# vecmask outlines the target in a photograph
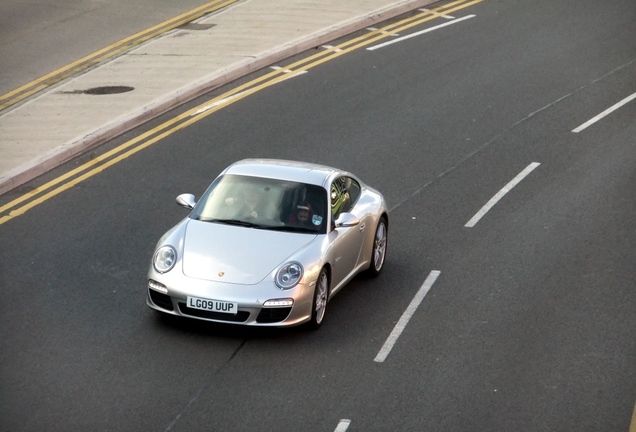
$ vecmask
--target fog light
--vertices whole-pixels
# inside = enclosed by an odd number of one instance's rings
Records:
[[[148,286],[149,288],[167,295],[168,291],[168,290],[164,285],[157,282],[153,280],[149,280],[148,282]]]
[[[285,299],[274,299],[265,301],[263,305],[265,307],[289,307],[293,305],[293,299],[289,298]]]

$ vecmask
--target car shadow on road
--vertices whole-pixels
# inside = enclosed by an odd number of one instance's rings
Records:
[[[254,327],[228,324],[218,323],[170,315],[157,312],[151,318],[162,331],[176,332],[193,336],[211,337],[209,336],[231,339],[243,340],[248,339],[278,339],[282,337],[288,337],[300,334],[304,334],[313,331],[305,325],[284,328],[270,327]]]

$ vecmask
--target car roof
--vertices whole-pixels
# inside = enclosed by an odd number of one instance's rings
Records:
[[[345,173],[345,172],[335,168],[323,165],[297,161],[273,159],[244,159],[229,166],[222,174],[231,174],[270,178],[285,180],[318,185],[324,185],[326,180],[333,175],[337,173]]]

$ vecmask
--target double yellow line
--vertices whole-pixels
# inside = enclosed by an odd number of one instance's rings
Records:
[[[27,98],[61,81],[87,69],[101,62],[112,58],[144,42],[222,8],[234,3],[239,0],[216,0],[185,13],[120,41],[44,76],[10,92],[0,96],[0,111],[10,107]]]
[[[445,15],[469,7],[484,0],[458,0],[412,16],[320,52],[264,75],[229,91],[179,115],[59,177],[0,207],[0,214],[10,211],[0,218],[0,224],[23,214],[30,209],[93,176],[170,135],[241,99],[293,76],[301,74],[321,64],[357,49],[363,48],[395,34]]]

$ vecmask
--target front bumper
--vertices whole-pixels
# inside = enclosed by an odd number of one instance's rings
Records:
[[[281,290],[274,286],[270,287],[265,283],[252,286],[245,286],[213,283],[197,280],[191,280],[186,284],[187,290],[180,289],[165,283],[171,281],[150,279],[162,285],[167,292],[161,292],[147,285],[147,302],[148,306],[163,313],[214,322],[245,325],[250,326],[269,326],[278,327],[299,325],[310,320],[313,298],[313,285],[300,284],[290,290]],[[238,311],[234,314],[189,308],[186,301],[188,295],[222,301],[238,303]],[[275,307],[263,306],[266,301],[290,297],[293,301],[293,306]]]

